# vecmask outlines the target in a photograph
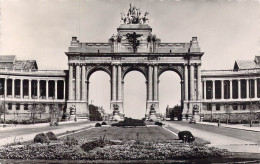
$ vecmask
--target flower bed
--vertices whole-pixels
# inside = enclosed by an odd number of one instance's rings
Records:
[[[107,144],[102,144],[102,147],[98,147],[94,146],[92,150],[88,149],[85,151],[80,147],[83,145],[94,141],[81,140],[77,145],[69,145],[65,144],[63,140],[58,140],[56,141],[52,141],[48,144],[44,143],[26,143],[22,145],[1,147],[0,150],[0,158],[3,159],[65,159],[76,160],[80,159],[91,160],[151,160],[176,159],[192,159],[201,158],[220,157],[224,157],[232,155],[228,151],[220,149],[209,147],[202,145],[181,143],[181,142],[177,140],[153,142],[138,142],[134,140],[122,141],[106,141]]]

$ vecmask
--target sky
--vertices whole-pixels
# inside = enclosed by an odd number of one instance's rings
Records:
[[[253,60],[255,55],[260,55],[260,0],[140,0],[65,0],[0,0],[1,10],[1,16],[0,55],[16,55],[19,60],[36,60],[40,69],[57,70],[68,69],[67,64],[67,58],[64,52],[68,51],[68,47],[72,36],[77,36],[81,42],[105,42],[114,34],[116,34],[116,29],[120,24],[120,12],[127,12],[130,2],[143,11],[148,11],[149,24],[153,29],[153,33],[164,42],[189,42],[193,36],[197,36],[201,50],[205,53],[202,59],[202,70],[232,69],[235,60]],[[128,116],[137,117],[143,117],[145,110],[145,96],[146,89],[144,76],[138,72],[131,72],[125,76],[125,112]],[[163,114],[167,105],[173,106],[180,103],[180,79],[176,73],[170,72],[161,74],[159,88],[160,110]],[[95,72],[90,79],[90,100],[96,105],[103,106],[107,112],[109,112],[110,88],[109,76],[103,72]]]

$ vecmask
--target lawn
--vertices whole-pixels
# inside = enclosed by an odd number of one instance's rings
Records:
[[[89,139],[89,140],[98,138],[103,137],[105,133],[107,139],[116,140],[136,140],[138,135],[138,137],[139,141],[156,141],[173,140],[178,138],[174,135],[161,127],[137,127],[133,128],[113,127],[97,127],[99,128],[94,128],[89,130],[77,133],[71,135],[69,136],[74,136],[79,139]]]

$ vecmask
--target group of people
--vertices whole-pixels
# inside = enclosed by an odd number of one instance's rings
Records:
[[[133,8],[131,3],[130,2],[130,7],[126,16],[125,15],[124,13],[121,13],[121,19],[124,23],[125,24],[145,24],[148,19],[147,16],[150,13],[146,12],[145,12],[144,16],[141,16],[141,10],[136,8],[134,5]]]

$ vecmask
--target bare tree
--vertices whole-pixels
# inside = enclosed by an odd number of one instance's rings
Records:
[[[252,127],[253,121],[254,119],[255,121],[256,117],[255,113],[258,108],[259,108],[259,104],[250,104],[249,111],[249,117],[250,127]]]
[[[42,114],[46,113],[46,109],[44,104],[41,104],[37,106],[37,110],[40,115],[40,120],[42,115]]]
[[[54,104],[50,105],[50,107],[49,112],[51,120],[55,119],[56,121],[62,114],[62,110],[61,106],[60,106],[56,104]]]
[[[7,114],[7,109],[6,110],[5,103],[3,102],[0,103],[0,120],[2,115],[6,115]],[[4,121],[5,121],[5,118],[4,118]],[[6,117],[4,116],[4,117]]]
[[[231,107],[233,106],[230,105],[225,105],[225,108],[224,109],[227,116],[226,121],[227,125],[228,124],[230,119],[230,115],[232,111]]]
[[[32,113],[31,114],[31,118],[33,122],[34,125],[35,123],[35,122],[37,114],[40,114],[40,119],[41,117],[41,115],[45,113],[46,112],[45,105],[41,104],[36,105],[38,104],[33,104],[28,110],[28,112]]]

